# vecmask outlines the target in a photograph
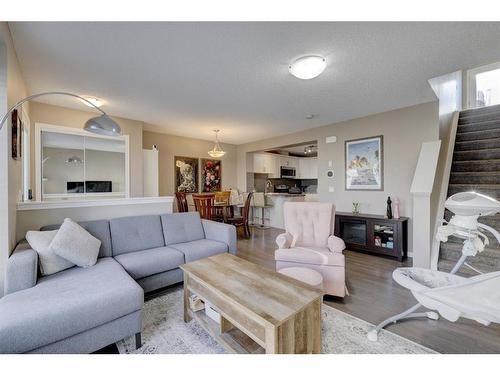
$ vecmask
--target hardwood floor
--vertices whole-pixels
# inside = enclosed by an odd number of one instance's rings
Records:
[[[411,266],[411,260],[401,263],[396,260],[346,250],[346,278],[350,296],[342,298],[325,297],[325,303],[331,306],[374,324],[378,324],[390,316],[399,313],[415,304],[415,300],[408,290],[401,287],[392,280],[392,273],[395,268],[403,266]],[[416,319],[389,326],[388,330],[442,353],[500,353],[500,324],[493,324],[487,327],[467,319],[461,319],[454,323],[441,318],[437,321],[425,319]],[[274,251],[276,247],[274,240],[281,231],[273,228],[263,230],[258,228],[251,228],[252,235],[249,239],[239,238],[237,255],[243,258],[268,268],[274,269]]]
[[[408,291],[397,284],[392,280],[392,273],[395,268],[403,266],[411,266],[411,260],[402,263],[392,259],[346,250],[346,278],[350,295],[344,298],[325,297],[325,303],[335,308],[374,324],[378,324],[390,316],[397,314],[414,305],[416,301]],[[389,326],[388,330],[441,353],[500,353],[500,325],[496,324],[486,327],[470,320],[462,319],[454,323],[449,322],[441,318],[437,321],[422,319],[416,319]],[[237,255],[259,265],[274,270],[275,266],[274,257],[274,251],[277,247],[274,242],[277,235],[283,231],[274,228],[262,229],[252,227],[250,239],[239,236]],[[170,287],[146,294],[145,299],[147,300],[169,292]],[[114,354],[118,352],[114,343],[96,353]]]

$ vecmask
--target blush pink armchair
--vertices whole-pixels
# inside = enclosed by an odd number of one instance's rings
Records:
[[[347,294],[345,283],[345,258],[343,252],[345,245],[343,240],[333,235],[335,219],[335,206],[330,203],[308,202],[285,202],[284,207],[284,219],[286,232],[277,236],[276,241],[279,249],[275,251],[276,270],[291,267],[301,267],[313,269],[321,273],[323,277],[323,287],[326,294],[343,297]]]

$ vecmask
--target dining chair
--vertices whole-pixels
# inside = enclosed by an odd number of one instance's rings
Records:
[[[233,208],[231,204],[231,191],[219,191],[214,193],[215,195],[215,204],[220,204],[220,206],[214,206],[213,220],[224,222],[224,210],[229,210],[228,218],[234,216],[234,212]]]
[[[194,194],[192,195],[194,202],[196,211],[198,211],[202,219],[213,220],[214,208],[214,200],[215,194]]]
[[[188,206],[187,197],[185,192],[176,192],[175,194],[176,196],[178,212],[188,212]]]
[[[244,205],[242,209],[241,216],[232,217],[227,219],[228,224],[231,224],[237,227],[243,227],[244,231],[245,237],[250,237],[251,235],[249,224],[249,219],[250,205],[253,195],[250,191],[246,197]]]

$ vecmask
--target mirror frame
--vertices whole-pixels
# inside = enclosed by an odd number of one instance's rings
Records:
[[[42,174],[41,161],[42,141],[41,137],[43,132],[49,132],[63,134],[85,136],[83,137],[117,140],[123,140],[125,144],[125,198],[130,198],[130,162],[129,158],[130,152],[130,148],[129,135],[115,136],[107,136],[99,135],[88,132],[81,128],[76,128],[57,125],[53,125],[44,123],[35,123],[35,133],[34,138],[35,142],[35,146],[34,150],[35,154],[35,178],[36,192],[35,196],[37,202],[43,202],[42,189]],[[83,192],[81,195],[75,195],[75,198],[81,197],[84,201],[93,196]],[[115,193],[99,193],[99,197],[105,197],[109,195],[109,198],[113,198]],[[61,201],[68,200],[61,197]]]

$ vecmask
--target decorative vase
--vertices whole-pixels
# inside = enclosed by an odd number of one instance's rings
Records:
[[[398,198],[395,198],[394,205],[394,217],[395,219],[399,219],[400,217],[400,202]]]
[[[392,209],[392,205],[391,207],[392,202],[389,195],[387,201],[386,218],[391,219],[393,218]]]

